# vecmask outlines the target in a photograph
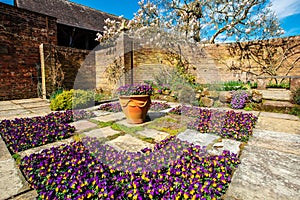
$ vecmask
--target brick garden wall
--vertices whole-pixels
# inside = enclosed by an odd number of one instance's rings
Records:
[[[65,47],[50,45],[44,45],[45,68],[46,82],[46,93],[48,97],[59,88],[62,88],[66,90],[75,89],[95,89],[95,56],[94,51],[76,49],[74,48]]]
[[[0,4],[0,100],[16,99],[37,97],[38,95],[37,89],[38,81],[36,77],[38,76],[38,67],[40,63],[39,44],[44,43],[57,44],[56,25],[56,19],[51,17],[25,10],[1,3]]]
[[[37,78],[40,64],[39,44],[43,43],[46,68],[46,87],[48,98],[57,88],[72,89],[70,88],[85,89],[100,88],[110,90],[117,84],[123,84],[127,83],[131,76],[130,72],[124,76],[120,76],[120,70],[129,70],[131,65],[130,40],[126,38],[116,43],[116,45],[105,49],[94,51],[79,50],[70,48],[56,46],[57,42],[57,28],[56,19],[54,18],[0,3],[0,100],[27,98],[38,97],[38,82]],[[190,64],[190,72],[196,76],[196,81],[200,83],[206,83],[221,82],[240,79],[244,81],[251,79],[251,74],[260,70],[259,66],[252,61],[250,61],[252,69],[247,72],[231,66],[233,62],[235,66],[240,58],[236,53],[228,51],[231,44],[221,44],[223,45],[189,46],[182,47],[179,54]],[[175,65],[170,56],[170,52],[163,49],[154,49],[150,47],[140,47],[134,46],[133,63],[133,70],[134,82],[141,82],[145,80],[152,80],[161,75],[162,71],[167,68],[172,69]],[[271,40],[270,42],[277,44],[275,52],[285,52],[288,45],[292,50],[289,58],[285,64],[287,66],[295,61],[295,67],[289,71],[289,75],[300,75],[299,61],[300,43],[300,36]],[[287,68],[283,68],[279,70],[277,75],[286,75]],[[111,74],[110,81],[107,75]],[[114,77],[117,81],[111,82]]]

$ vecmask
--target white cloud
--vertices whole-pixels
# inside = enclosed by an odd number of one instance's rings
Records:
[[[271,0],[272,4],[272,9],[275,11],[279,18],[280,19],[296,14],[300,13],[300,1],[298,0]]]

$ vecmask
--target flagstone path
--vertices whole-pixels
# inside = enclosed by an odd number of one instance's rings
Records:
[[[225,196],[227,200],[236,199],[246,200],[259,199],[299,199],[300,187],[300,172],[299,168],[300,156],[300,121],[298,117],[282,114],[262,112],[252,112],[259,117],[253,136],[245,147],[239,142],[227,139],[222,139],[218,136],[211,134],[196,134],[195,131],[188,129],[178,134],[179,139],[195,143],[202,146],[206,146],[209,152],[213,154],[219,154],[224,150],[229,150],[237,154],[241,152],[241,163],[235,172],[230,186]],[[155,144],[141,138],[150,138],[157,142],[169,136],[168,133],[148,128],[147,124],[151,123],[155,119],[164,116],[167,111],[155,112],[149,113],[150,121],[142,125],[145,128],[137,131],[133,134],[125,134],[108,127],[100,128],[96,122],[105,122],[114,121],[119,124],[129,127],[136,127],[141,125],[136,125],[128,124],[125,119],[123,113],[112,113],[95,110],[96,117],[89,120],[83,120],[72,123],[76,128],[76,132],[83,136],[96,137],[103,140],[107,144],[112,146],[118,150],[137,151],[146,147],[151,147]],[[0,139],[0,200],[5,199],[35,199],[37,193],[32,189],[28,185],[1,138]],[[0,102],[0,119],[13,119],[17,117],[30,117],[38,115],[44,115],[50,112],[49,106],[49,102],[39,99],[25,99],[27,100],[4,101]],[[19,153],[21,157],[39,152],[44,149],[63,144],[68,144],[76,139],[73,137],[71,138],[24,151]],[[172,103],[173,108],[179,104]]]

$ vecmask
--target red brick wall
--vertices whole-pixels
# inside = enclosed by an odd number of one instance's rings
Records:
[[[25,98],[33,98],[38,96],[37,87],[37,78],[38,74],[37,67],[40,63],[39,45],[42,43],[46,43],[57,44],[57,31],[56,18],[55,18],[14,7],[6,4],[0,3],[0,100],[18,99]]]

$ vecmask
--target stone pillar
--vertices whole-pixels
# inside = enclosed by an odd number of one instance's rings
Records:
[[[267,85],[267,79],[257,79],[257,84],[258,82],[257,86],[257,89],[260,90],[265,90]]]
[[[129,37],[126,33],[123,33],[122,35],[123,51],[123,55],[120,55],[123,57],[125,74],[124,79],[124,84],[133,84],[134,80],[133,79],[133,69],[134,53],[133,49],[134,44],[133,43],[133,39]]]

